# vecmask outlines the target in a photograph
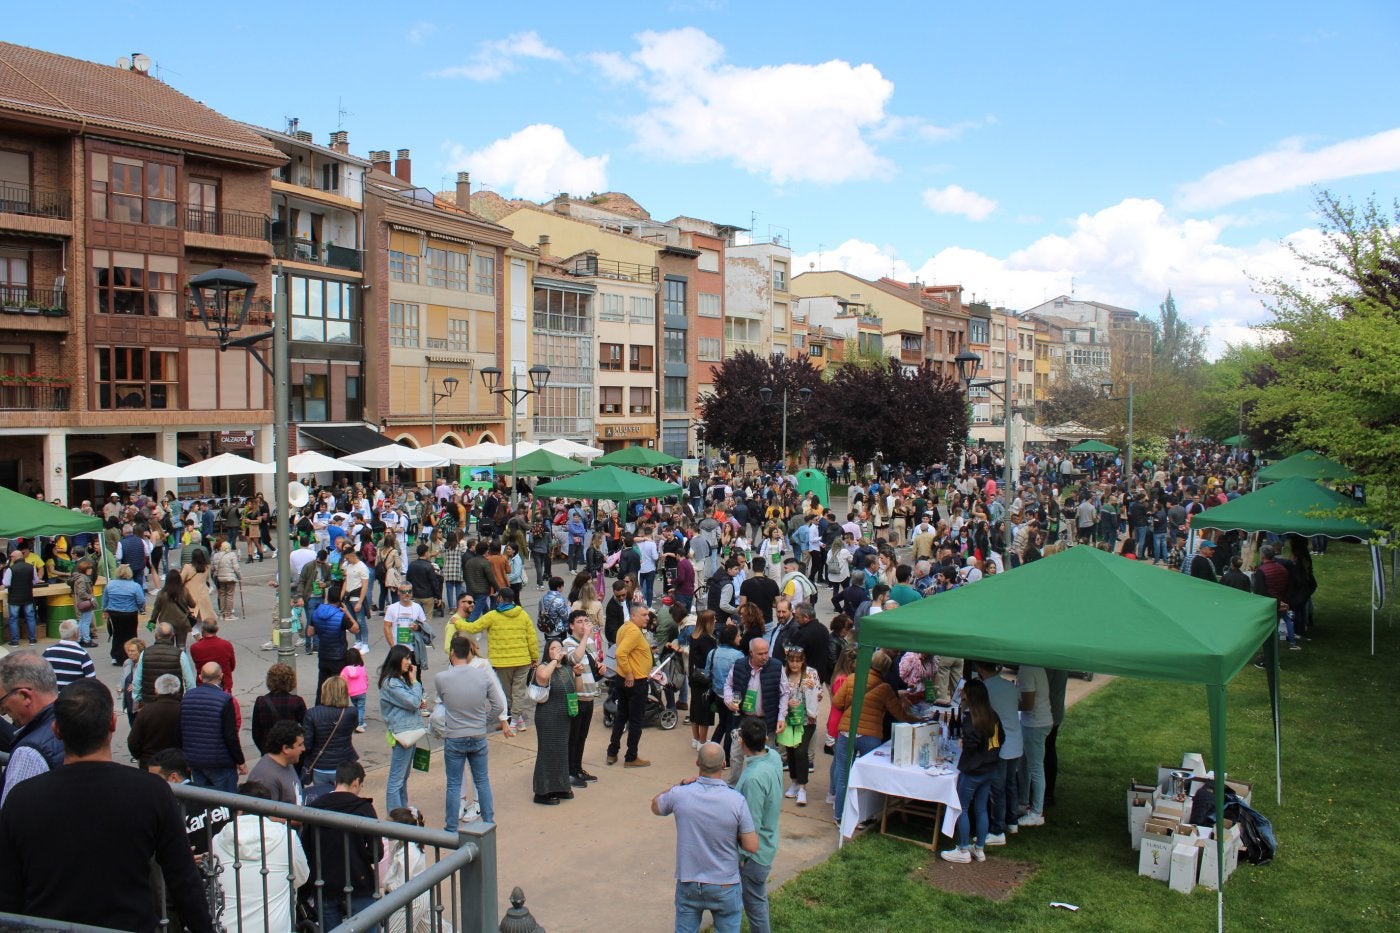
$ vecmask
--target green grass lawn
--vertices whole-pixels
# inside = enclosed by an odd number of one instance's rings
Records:
[[[1233,778],[1255,783],[1254,806],[1272,821],[1279,845],[1273,864],[1259,868],[1243,862],[1225,887],[1225,923],[1230,930],[1345,930],[1357,927],[1400,928],[1400,824],[1397,698],[1400,630],[1389,607],[1378,615],[1377,655],[1369,655],[1369,556],[1364,547],[1333,544],[1327,556],[1317,560],[1316,639],[1282,657],[1283,805],[1276,804],[1274,760],[1265,672],[1246,666],[1229,690],[1227,769]],[[1216,894],[1201,887],[1187,897],[1136,874],[1137,854],[1129,847],[1124,796],[1130,779],[1154,782],[1158,764],[1177,763],[1184,752],[1200,751],[1211,767],[1205,688],[1119,678],[1071,709],[1059,735],[1058,802],[1043,827],[1025,829],[988,857],[1022,859],[1039,866],[1033,877],[1005,902],[945,893],[911,876],[932,854],[921,848],[880,836],[862,836],[823,864],[792,879],[773,896],[773,928],[783,930],[909,931],[956,928],[959,921],[1000,930],[1202,930],[1215,928]],[[1053,900],[1077,904],[1077,914],[1048,907]],[[976,872],[976,865],[950,867]]]

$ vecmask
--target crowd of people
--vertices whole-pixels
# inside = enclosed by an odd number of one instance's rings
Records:
[[[854,709],[855,635],[863,618],[967,586],[1073,545],[1095,546],[1276,597],[1291,646],[1309,637],[1312,581],[1309,541],[1272,542],[1259,549],[1260,569],[1242,572],[1252,555],[1238,535],[1206,535],[1186,554],[1190,516],[1247,490],[1253,462],[1226,449],[1180,441],[1161,463],[1142,462],[1125,478],[1120,461],[1028,450],[1007,489],[994,452],[972,449],[963,467],[829,464],[829,478],[850,480],[843,515],[821,494],[801,495],[782,469],[740,471],[720,461],[682,480],[674,499],[619,503],[538,498],[523,481],[519,489],[337,483],[289,517],[290,541],[276,541],[261,497],[220,508],[138,496],[104,506],[105,542],[70,542],[61,571],[88,603],[103,555],[111,572],[101,599],[109,627],[111,663],[124,666],[118,704],[131,722],[128,750],[138,765],[206,787],[348,812],[378,813],[358,792],[364,775],[355,746],[372,693],[391,752],[383,812],[414,813],[409,785],[415,751],[431,729],[444,738],[444,829],[496,817],[489,770],[490,737],[535,733],[534,804],[556,807],[599,779],[583,767],[596,706],[607,707],[606,765],[645,769],[643,730],[659,714],[684,715],[699,775],[654,798],[651,810],[678,823],[676,929],[695,929],[707,909],[717,928],[767,930],[766,882],[780,839],[783,802],[807,808],[809,780],[823,752],[830,756],[827,803],[837,824],[845,804],[850,726],[857,756],[879,746],[920,701],[956,706],[961,740],[958,839],[942,858],[971,863],[1024,827],[1042,826],[1054,801],[1057,737],[1069,673],[881,648],[874,656],[860,709]],[[43,655],[19,651],[0,661],[0,708],[18,728],[0,735],[11,756],[0,790],[0,830],[21,832],[4,802],[19,785],[62,769],[65,753],[53,716],[72,685],[93,680],[91,619],[77,619]],[[232,694],[237,657],[219,627],[233,619],[242,566],[289,547],[291,590],[299,647],[318,658],[309,708],[290,665],[271,664],[249,718],[257,763],[244,760],[241,706]],[[13,647],[26,587],[58,570],[20,549],[6,571]],[[540,596],[533,617],[522,603],[531,585]],[[358,910],[365,901],[350,898],[335,909]],[[136,632],[145,616],[153,642]]]

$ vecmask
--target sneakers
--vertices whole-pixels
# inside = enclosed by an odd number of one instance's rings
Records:
[[[618,756],[614,754],[610,754],[606,756],[606,764],[610,766],[615,765],[618,760]]]
[[[968,849],[960,848],[945,850],[939,853],[941,859],[948,862],[966,864],[972,862],[972,857]]]
[[[1006,824],[1004,835],[1008,835],[1017,834],[1019,831],[1019,825],[1015,823]]]
[[[986,836],[984,843],[984,847],[1001,846],[1006,845],[1006,839],[1005,832],[1001,834],[990,834]]]
[[[784,797],[788,799],[792,799],[796,797],[798,792],[798,786],[794,783],[790,783],[784,793]]]
[[[1266,667],[1265,661],[1261,659],[1262,660],[1255,661],[1253,667],[1260,669],[1265,669]]]
[[[972,858],[975,862],[984,862],[986,858],[983,847],[973,846],[970,850]]]
[[[650,766],[651,762],[645,759],[638,758],[630,760],[624,760],[624,768],[645,768]]]
[[[363,733],[366,731],[366,727],[363,725],[357,725],[355,732],[358,733]]]
[[[1018,823],[1018,827],[1037,826],[1041,826],[1045,824],[1045,820],[1043,815],[1031,812],[1019,818]]]
[[[797,788],[796,799],[796,804],[800,807],[805,807],[807,804],[807,800],[805,786],[800,786]]]
[[[828,792],[825,798],[825,802],[828,804],[834,805],[835,801],[835,794],[831,792]]]
[[[1303,650],[1301,645],[1296,642],[1293,642],[1288,645],[1290,651],[1299,651]]]

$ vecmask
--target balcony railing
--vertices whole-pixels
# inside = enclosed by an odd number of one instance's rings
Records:
[[[655,267],[589,256],[576,259],[574,273],[581,276],[592,276],[630,281],[652,283],[656,282],[658,271]]]
[[[52,289],[38,288],[27,285],[0,284],[0,310],[9,314],[27,314],[60,317],[67,315],[66,291],[62,289]]]
[[[591,418],[583,417],[551,416],[537,416],[534,420],[534,428],[536,437],[544,438],[567,437],[584,437],[593,435],[594,423]]]
[[[363,251],[301,238],[275,237],[273,241],[275,253],[279,259],[314,264],[332,268],[353,271],[363,271]]]
[[[182,205],[181,210],[184,229],[188,232],[266,240],[271,240],[271,219],[265,215],[256,213],[230,210],[208,210]]]
[[[65,220],[71,219],[71,196],[69,191],[39,188],[0,181],[0,213],[19,214]]]
[[[0,411],[66,411],[70,410],[71,386],[67,384],[43,383],[0,383]]]

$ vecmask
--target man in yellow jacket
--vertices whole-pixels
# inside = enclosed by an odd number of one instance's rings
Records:
[[[627,748],[623,766],[630,768],[649,767],[650,761],[638,757],[638,747],[644,722],[648,691],[648,680],[652,667],[652,649],[643,632],[649,623],[649,609],[633,608],[631,618],[618,629],[616,644],[616,671],[621,684],[617,687],[618,703],[606,760],[608,765],[616,764],[624,726],[628,731]]]
[[[510,723],[514,729],[522,731],[527,728],[534,705],[526,696],[530,672],[539,661],[540,653],[538,635],[528,612],[518,604],[513,588],[503,587],[496,595],[496,604],[493,610],[480,616],[477,620],[455,626],[458,630],[472,634],[486,630],[488,634],[488,656],[509,702]]]

